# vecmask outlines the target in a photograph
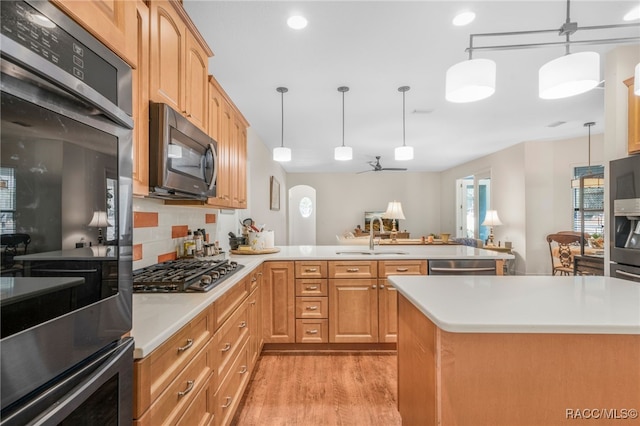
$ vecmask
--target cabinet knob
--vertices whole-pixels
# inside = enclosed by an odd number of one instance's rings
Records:
[[[192,339],[187,339],[187,342],[185,346],[179,347],[177,348],[178,352],[183,352],[192,347],[194,342],[194,340]]]
[[[194,386],[194,380],[191,380],[187,381],[187,387],[185,390],[181,391],[178,392],[178,396],[181,397],[185,396],[186,395],[190,392],[191,392]]]
[[[385,287],[382,283],[379,287],[380,289],[384,289]]]
[[[372,289],[376,289],[377,287],[374,283],[372,286]]]

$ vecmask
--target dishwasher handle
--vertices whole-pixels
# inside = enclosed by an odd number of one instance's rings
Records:
[[[494,267],[453,267],[449,268],[443,267],[433,267],[429,270],[440,272],[483,272],[494,271],[497,269]]]

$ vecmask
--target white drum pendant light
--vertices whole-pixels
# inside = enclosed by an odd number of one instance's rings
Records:
[[[496,82],[496,63],[488,59],[471,59],[456,64],[452,66],[447,70],[446,77],[446,99],[451,102],[460,103],[473,102],[487,98],[494,94]]]
[[[405,93],[411,88],[408,86],[402,86],[398,88],[398,91],[402,92],[403,98],[403,145],[399,147],[395,148],[395,161],[401,161],[411,160],[414,158],[413,147],[409,146],[406,146],[405,139]]]
[[[539,71],[539,96],[543,99],[557,99],[569,97],[584,93],[592,89],[598,85],[600,81],[600,62],[598,54],[594,52],[581,52],[566,55],[551,61],[542,66]]]
[[[291,149],[284,146],[283,142],[284,126],[284,118],[283,97],[284,93],[288,92],[288,89],[285,87],[279,87],[275,90],[281,94],[281,146],[274,148],[273,153],[273,160],[279,162],[286,162],[291,161]]]
[[[340,161],[345,161],[352,160],[353,155],[351,147],[345,146],[344,141],[344,132],[345,124],[344,101],[344,96],[345,92],[349,91],[349,87],[341,86],[337,90],[342,93],[342,145],[335,148],[334,151],[334,159]]]

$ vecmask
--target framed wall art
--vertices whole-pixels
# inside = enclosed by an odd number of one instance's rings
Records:
[[[270,176],[270,210],[276,211],[280,211],[280,183],[274,176]]]

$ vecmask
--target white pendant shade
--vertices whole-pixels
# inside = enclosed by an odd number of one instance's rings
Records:
[[[638,63],[635,68],[634,81],[634,93],[636,96],[640,96],[640,63]]]
[[[404,145],[395,148],[395,160],[398,161],[412,160],[414,157],[413,147]]]
[[[496,76],[496,65],[494,61],[487,59],[472,59],[455,64],[448,69],[446,75],[446,99],[451,102],[460,103],[472,102],[484,99],[490,96],[495,92]]]
[[[335,160],[344,161],[352,160],[353,155],[352,152],[352,148],[347,146],[339,146],[335,148],[334,153],[334,158]]]
[[[563,56],[553,60],[542,66],[539,71],[539,96],[543,99],[557,99],[564,98],[584,93],[592,89],[598,85],[600,81],[600,62],[599,55],[594,52],[581,52]]]
[[[273,160],[275,161],[282,162],[286,162],[291,161],[291,149],[286,147],[278,147],[274,148],[273,153]]]

